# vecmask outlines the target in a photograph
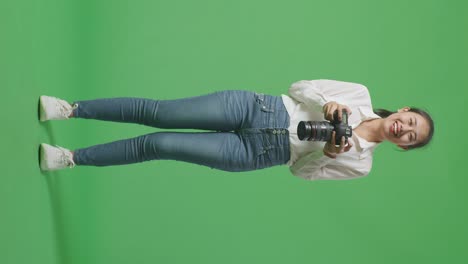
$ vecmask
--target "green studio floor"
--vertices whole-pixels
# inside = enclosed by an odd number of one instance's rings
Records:
[[[1,105],[0,264],[42,263],[113,263],[270,263],[365,263],[396,264],[467,263],[468,226],[466,160],[466,145],[464,138],[467,89],[466,71],[468,59],[466,25],[467,4],[462,1],[246,1],[193,1],[3,0],[0,4],[0,77]],[[286,165],[245,173],[228,173],[193,164],[167,160],[112,167],[77,167],[71,170],[43,173],[38,168],[38,146],[43,142],[73,149],[133,137],[160,130],[139,125],[79,119],[42,123],[36,118],[39,95],[53,95],[69,101],[111,97],[144,97],[158,99],[174,99],[229,89],[251,90],[274,95],[286,94],[291,83],[304,79],[331,79],[361,83],[368,87],[375,107],[396,109],[406,105],[423,107],[432,114],[436,124],[434,140],[427,149],[402,153],[386,142],[375,151],[373,169],[368,177],[347,181],[307,181],[291,175]]]

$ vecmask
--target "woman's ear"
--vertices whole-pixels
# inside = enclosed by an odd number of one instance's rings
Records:
[[[398,112],[405,112],[410,110],[411,108],[407,106],[404,107],[400,109],[398,109]]]

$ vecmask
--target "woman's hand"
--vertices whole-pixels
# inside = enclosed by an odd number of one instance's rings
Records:
[[[332,135],[331,142],[327,142],[324,147],[323,150],[324,154],[329,157],[335,159],[337,154],[340,154],[349,151],[350,149],[353,145],[352,145],[350,140],[348,140],[348,144],[349,145],[345,146],[345,137],[343,136],[339,147],[336,147],[335,140],[335,136],[336,132],[334,131],[333,130]]]
[[[333,101],[327,103],[323,106],[324,118],[325,119],[331,121],[333,121],[334,114],[337,109],[338,111],[338,121],[341,121],[342,119],[342,109],[345,109],[348,114],[348,116],[352,114],[352,112],[350,108],[348,106],[339,104],[337,102]]]

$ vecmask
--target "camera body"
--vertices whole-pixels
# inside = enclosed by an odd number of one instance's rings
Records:
[[[338,121],[338,110],[334,112],[334,117],[332,122],[324,121],[300,121],[297,128],[297,133],[300,140],[305,141],[322,141],[331,142],[332,132],[335,131],[336,133],[335,137],[336,143],[335,141],[336,146],[340,146],[342,136],[346,137],[345,138],[345,145],[348,141],[348,138],[352,136],[352,128],[348,124],[348,114],[344,108],[342,111],[342,121]]]

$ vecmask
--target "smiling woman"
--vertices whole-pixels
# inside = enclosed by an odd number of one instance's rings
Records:
[[[424,146],[431,140],[434,129],[433,121],[426,112],[419,109],[406,107],[394,112],[380,109],[373,111],[369,91],[364,85],[336,80],[319,79],[315,80],[304,80],[293,83],[289,89],[289,95],[278,96],[242,90],[225,90],[197,96],[167,100],[129,97],[104,98],[88,100],[76,100],[71,103],[59,98],[48,96],[40,96],[40,121],[78,118],[138,124],[159,128],[211,130],[202,132],[158,132],[73,150],[41,143],[41,170],[53,170],[79,166],[105,166],[131,164],[152,160],[175,160],[193,163],[225,171],[236,172],[256,170],[286,164],[293,175],[309,180],[324,179],[348,179],[368,175],[371,169],[373,152],[378,143],[388,141],[406,150]],[[334,132],[331,141],[323,142],[303,141],[298,138],[298,125],[302,120],[333,121],[335,110],[340,114],[343,109],[349,112],[348,121],[354,131],[345,145],[344,137],[335,141]],[[335,142],[342,142],[337,148]]]
[[[383,118],[377,126],[381,125],[380,141],[387,140],[395,144],[399,147],[406,150],[420,148],[426,146],[432,139],[434,131],[434,124],[433,120],[427,112],[421,109],[412,107],[404,107],[396,112],[392,112],[384,109],[378,109],[374,110],[375,113]]]
[[[346,144],[344,138],[335,140],[333,134],[331,141],[323,145],[317,142],[301,141],[291,136],[291,159],[288,164],[292,173],[307,180],[330,179],[349,179],[368,175],[372,167],[374,150],[381,142],[388,141],[405,150],[423,147],[429,143],[434,132],[434,122],[427,112],[417,108],[404,107],[395,112],[382,109],[373,109],[369,91],[366,86],[356,83],[324,79],[317,80],[304,80],[293,83],[288,92],[293,100],[283,94],[283,99],[291,117],[290,132],[294,129],[301,120],[324,120],[333,121],[333,115],[337,110],[339,114],[343,110],[348,111],[348,123],[352,129],[352,135]],[[334,145],[341,142],[338,147]]]

